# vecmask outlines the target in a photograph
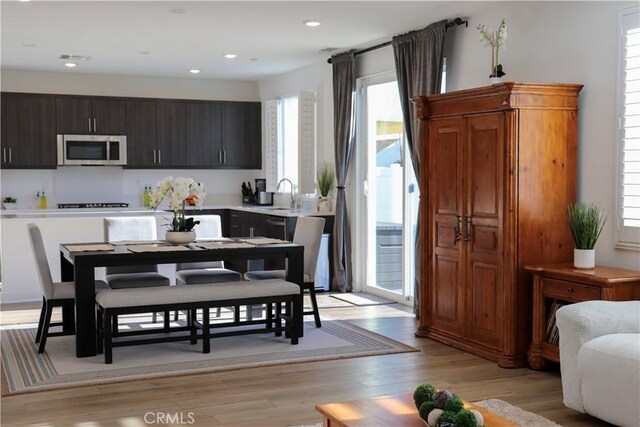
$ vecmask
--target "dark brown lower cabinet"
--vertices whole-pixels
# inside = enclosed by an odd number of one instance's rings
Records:
[[[426,195],[421,204],[420,265],[420,322],[416,335],[429,337],[496,362],[502,367],[514,368],[527,365],[526,354],[531,335],[532,285],[524,270],[525,264],[559,262],[571,259],[573,243],[565,218],[566,206],[576,200],[577,158],[577,105],[581,85],[508,83],[414,99],[421,121],[421,193]]]

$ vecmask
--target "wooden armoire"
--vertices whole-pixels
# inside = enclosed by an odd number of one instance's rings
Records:
[[[506,82],[484,87],[430,96],[413,98],[421,124],[420,181],[421,192],[420,273],[420,320],[416,335],[431,338],[496,362],[502,367],[514,368],[526,365],[526,352],[531,339],[532,309],[532,281],[523,269],[524,265],[568,261],[572,259],[573,243],[566,221],[566,207],[576,199],[577,162],[577,123],[578,95],[583,85]]]

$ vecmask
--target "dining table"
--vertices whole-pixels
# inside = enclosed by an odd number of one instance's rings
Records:
[[[95,303],[95,269],[101,267],[188,263],[219,261],[238,263],[251,260],[270,259],[285,259],[286,280],[299,285],[303,294],[303,272],[304,246],[288,242],[271,239],[248,239],[223,240],[212,242],[196,242],[185,245],[173,245],[163,241],[141,243],[128,241],[120,242],[68,243],[60,244],[61,281],[66,282],[74,282],[75,290],[75,308],[76,324],[75,337],[76,357],[91,357],[97,354],[96,310]],[[303,326],[298,324],[300,338],[303,333]],[[149,292],[153,292],[153,288],[149,288]]]

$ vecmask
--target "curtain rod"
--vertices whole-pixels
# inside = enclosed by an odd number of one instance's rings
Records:
[[[375,50],[391,45],[392,41],[391,40],[386,42],[356,51],[354,54],[355,56],[362,54]],[[447,22],[446,28],[450,28],[464,24],[467,29],[468,27],[468,20],[464,20],[459,17]],[[326,61],[330,64],[332,63],[332,59],[330,58]]]

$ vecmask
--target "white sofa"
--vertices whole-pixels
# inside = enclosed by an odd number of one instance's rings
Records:
[[[568,407],[620,426],[640,427],[640,301],[619,302],[601,301],[589,301],[565,306],[557,311],[556,318],[559,331],[560,358],[564,403]]]

